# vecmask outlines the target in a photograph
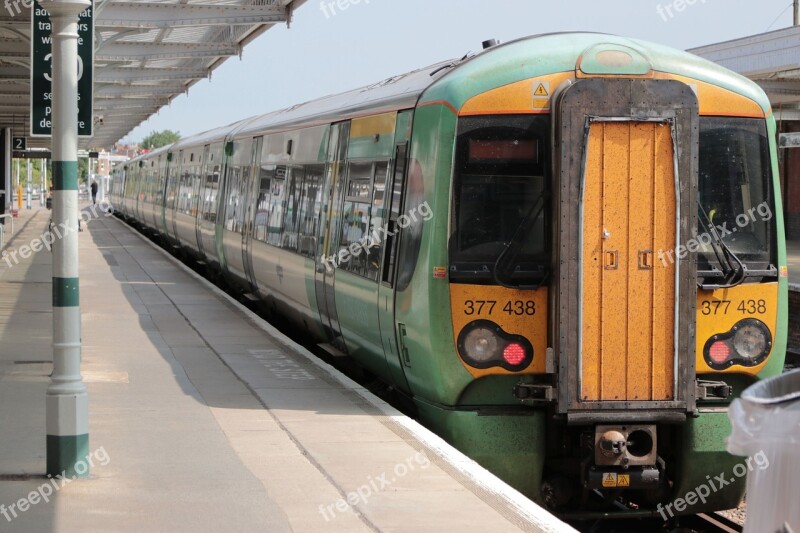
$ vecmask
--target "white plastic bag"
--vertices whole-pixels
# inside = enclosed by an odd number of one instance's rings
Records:
[[[771,533],[781,531],[786,524],[795,531],[800,531],[800,370],[755,383],[744,391],[740,398],[734,401],[728,412],[734,429],[727,442],[727,450],[733,455],[748,456],[747,499],[747,515],[745,532]]]

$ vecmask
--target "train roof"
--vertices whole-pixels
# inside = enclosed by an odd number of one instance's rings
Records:
[[[326,124],[359,116],[415,107],[419,102],[449,101],[457,110],[470,98],[496,87],[531,78],[559,72],[574,71],[581,58],[590,50],[607,46],[631,50],[654,70],[688,77],[723,87],[753,100],[767,113],[770,108],[768,98],[757,84],[714,63],[689,53],[654,43],[606,34],[569,32],[530,36],[493,47],[480,53],[442,62],[347,92],[328,96],[280,110],[246,119],[182,139],[167,149],[178,150],[221,141],[231,136],[238,137],[253,136],[303,125]]]
[[[282,110],[257,117],[248,122],[244,127],[236,131],[236,135],[247,135],[270,130],[290,128],[294,125],[315,122],[326,124],[362,114],[377,114],[415,106],[421,94],[442,75],[454,61],[450,60],[397,76],[363,87],[340,94],[331,95]]]
[[[612,50],[628,50],[650,66],[652,70],[691,78],[725,88],[753,100],[768,114],[770,103],[764,91],[754,82],[719,65],[690,53],[647,41],[597,33],[572,33],[549,34],[527,37],[497,46],[464,62],[426,90],[422,96],[421,103],[446,100],[458,110],[468,100],[474,96],[495,88],[519,81],[555,73],[575,71],[581,60],[591,52],[606,48]]]

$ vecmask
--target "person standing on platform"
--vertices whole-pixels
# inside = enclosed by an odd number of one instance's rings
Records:
[[[92,181],[91,188],[91,194],[93,205],[96,205],[96,198],[98,190],[98,185],[96,181]]]

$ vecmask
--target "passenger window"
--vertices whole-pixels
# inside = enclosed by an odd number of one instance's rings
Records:
[[[313,258],[316,252],[317,244],[318,225],[320,220],[322,201],[322,186],[325,169],[325,165],[310,165],[305,168],[305,177],[300,204],[299,222],[300,220],[298,252],[306,257]]]
[[[275,171],[274,166],[262,166],[260,170],[259,183],[259,192],[254,227],[254,239],[264,243],[268,242],[271,189],[272,178]]]
[[[164,156],[164,161],[159,163],[159,172],[158,189],[156,192],[156,198],[155,198],[157,206],[164,206],[166,197],[167,173],[167,168],[166,156]]]
[[[346,188],[344,206],[342,216],[340,240],[340,251],[348,250],[349,260],[340,263],[338,267],[350,272],[366,277],[367,271],[366,265],[367,261],[364,249],[369,228],[370,206],[372,195],[373,163],[350,163]]]
[[[298,251],[298,235],[300,216],[300,201],[304,173],[302,168],[291,167],[287,169],[288,176],[286,181],[287,195],[285,218],[283,228],[284,234],[282,240],[282,247],[287,250]]]
[[[188,169],[179,176],[177,203],[176,211],[185,214],[189,214],[189,207],[192,196],[191,189],[189,185],[190,181]]]
[[[387,283],[393,286],[395,274],[398,243],[396,234],[398,220],[400,216],[400,211],[402,207],[403,192],[407,163],[407,152],[408,148],[407,144],[402,144],[397,147],[394,163],[394,177],[392,181],[392,189],[386,201],[389,202],[387,209],[389,213],[386,229],[387,230],[386,241],[387,251],[384,259],[382,281]]]
[[[388,171],[389,166],[388,162],[381,162],[375,164],[375,173],[369,235],[368,240],[367,267],[367,278],[377,281],[379,276],[381,261],[386,238],[387,200],[386,188]]]
[[[240,192],[240,168],[235,166],[231,166],[228,173],[228,185],[229,191],[225,213],[225,220],[224,225],[227,230],[233,232],[238,231],[236,226],[237,216],[237,212],[240,208],[241,203]]]
[[[386,183],[388,168],[388,162],[368,163],[350,163],[340,236],[340,252],[347,251],[348,260],[340,262],[339,267],[352,273],[377,281],[379,275],[385,217]]]
[[[282,234],[284,215],[284,208],[283,201],[287,169],[286,167],[278,167],[276,171],[270,187],[269,214],[266,243],[280,247]]]
[[[217,200],[219,185],[220,165],[213,165],[207,173],[206,177],[204,199],[204,204],[203,219],[213,223],[216,223],[217,211]]]
[[[193,194],[189,208],[191,212],[189,214],[196,219],[201,207],[200,203],[203,199],[203,194],[201,190],[203,183],[200,177],[200,167],[192,167],[191,172],[187,178],[189,187],[191,187],[190,193]]]
[[[176,195],[177,184],[178,178],[175,173],[174,169],[170,168],[171,180],[169,175],[167,178],[168,182],[166,203],[166,207],[171,210],[175,210],[176,200],[177,196]]]

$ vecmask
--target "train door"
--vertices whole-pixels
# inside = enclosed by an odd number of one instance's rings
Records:
[[[177,156],[173,155],[172,187],[173,191],[171,195],[172,199],[171,204],[167,206],[168,224],[176,243],[180,243],[180,235],[178,230],[177,215],[179,201],[183,188],[184,180],[182,174],[183,168],[182,151],[177,154]]]
[[[144,193],[144,176],[145,174],[143,169],[144,165],[144,161],[139,161],[135,168],[134,173],[135,179],[133,189],[134,195],[132,205],[133,203],[133,214],[135,219],[139,221],[143,221],[141,209],[142,201],[142,196]]]
[[[402,213],[408,163],[408,151],[413,111],[399,113],[395,139],[395,154],[389,181],[386,185],[387,211],[386,234],[378,290],[378,309],[382,343],[387,363],[395,383],[407,385],[404,368],[405,356],[397,339],[398,331],[395,316],[395,286],[397,258],[400,238],[398,220]]]
[[[207,262],[213,264],[221,260],[216,246],[219,241],[217,233],[218,217],[218,212],[220,204],[220,187],[222,183],[223,161],[223,152],[221,143],[214,145],[208,145],[204,147],[200,168],[201,169],[202,191],[203,197],[201,201],[203,208],[198,220],[199,243],[201,247],[201,251]]]
[[[398,220],[401,213],[407,163],[408,144],[404,142],[396,146],[393,170],[390,178],[391,182],[387,183],[388,217],[386,228],[387,232],[378,288],[378,309],[382,343],[387,362],[396,383],[405,383],[405,375],[402,354],[397,341],[395,314],[395,278],[397,253],[400,235],[398,233]]]
[[[198,183],[197,196],[196,229],[196,238],[198,253],[198,257],[205,258],[204,242],[202,229],[204,215],[205,217],[207,199],[205,168],[204,163],[210,155],[210,146],[206,145],[199,154],[200,161],[194,161],[194,169],[197,174],[195,179]],[[189,158],[195,157],[194,152]]]
[[[323,197],[327,202],[321,209],[320,235],[317,246],[315,283],[316,299],[321,321],[332,346],[342,353],[346,353],[346,347],[343,341],[336,308],[334,288],[336,264],[336,255],[338,251],[338,238],[336,230],[339,226],[340,208],[342,204],[344,188],[344,172],[346,168],[346,159],[348,142],[350,135],[350,122],[331,125],[326,168],[325,185]]]
[[[242,252],[243,256],[244,272],[250,284],[252,293],[257,295],[258,291],[258,287],[252,260],[252,251],[255,221],[258,205],[259,193],[262,188],[262,171],[260,163],[263,143],[263,136],[253,140],[252,157],[252,163],[250,175],[251,179],[249,186],[243,190],[247,191],[244,199],[246,207],[243,234]]]
[[[169,230],[167,224],[167,213],[170,189],[170,175],[172,171],[172,153],[166,153],[161,156],[164,159],[160,161],[161,166],[161,170],[159,186],[159,196],[157,199],[158,210],[157,211],[158,224],[157,228],[165,237],[169,238]]]
[[[675,189],[674,150],[670,124],[654,122],[594,122],[589,129],[583,193],[581,294],[582,314],[581,326],[583,371],[581,396],[590,401],[648,400],[671,400],[674,396],[674,362],[675,352],[674,323],[676,303],[674,262],[657,263],[656,251],[675,249]]]
[[[698,101],[690,86],[671,81],[590,79],[577,82],[560,95],[556,145],[561,152],[558,186],[560,197],[559,295],[554,307],[559,315],[559,409],[580,420],[580,410],[650,410],[650,419],[683,419],[694,407],[695,340],[692,302],[696,301],[695,257],[689,253],[672,262],[668,252],[685,248],[695,221],[692,206],[696,205],[698,137]]]

